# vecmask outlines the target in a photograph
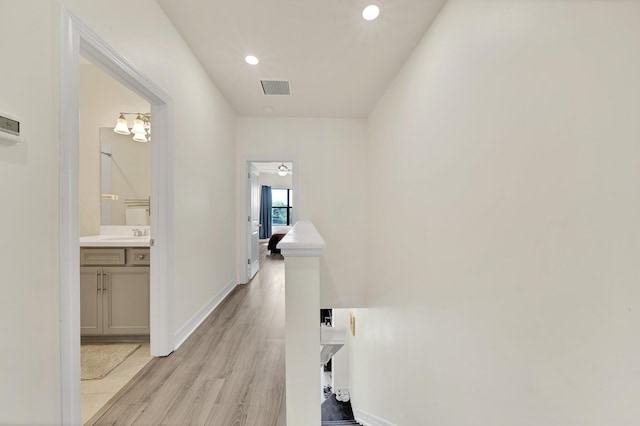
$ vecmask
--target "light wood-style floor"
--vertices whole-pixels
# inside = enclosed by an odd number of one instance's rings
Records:
[[[261,268],[250,284],[237,286],[180,348],[167,357],[153,359],[99,412],[87,423],[98,425],[197,425],[242,426],[282,426],[286,425],[285,406],[285,381],[284,262],[280,255],[266,256],[266,244],[261,244]]]

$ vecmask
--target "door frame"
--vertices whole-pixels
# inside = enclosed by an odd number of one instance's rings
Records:
[[[254,262],[258,262],[258,267],[256,270],[256,274],[259,269],[259,249],[260,229],[260,225],[258,225],[258,245],[257,249],[258,255],[258,259],[253,259],[252,255],[253,249],[253,230],[253,222],[252,220],[248,220],[247,227],[247,256],[249,260],[247,262],[247,281],[251,280],[255,274],[252,274]],[[251,175],[257,172],[256,176],[259,194],[258,199],[259,201],[261,194],[259,182],[260,171],[251,163],[247,164],[248,170],[247,174],[249,178],[248,187],[248,197],[247,202],[249,219],[253,216],[254,201],[253,198],[253,178]],[[257,221],[260,222],[260,204],[258,201],[258,214]]]
[[[155,245],[150,248],[152,254],[150,296],[150,335],[151,355],[156,356],[165,356],[173,351],[173,340],[169,325],[171,310],[170,302],[173,285],[173,151],[173,102],[171,97],[139,71],[131,62],[110,46],[85,24],[61,4],[59,10],[59,231],[60,334],[61,404],[61,421],[64,425],[81,424],[80,375],[79,202],[79,62],[80,53],[105,72],[149,102],[154,120],[154,135],[152,147],[151,230]]]
[[[242,255],[240,259],[242,263],[241,274],[238,281],[240,283],[248,283],[249,281],[247,268],[249,248],[249,242],[250,234],[246,219],[251,214],[250,210],[251,206],[249,202],[250,192],[250,180],[248,176],[250,172],[250,165],[254,162],[287,162],[292,163],[293,174],[292,179],[293,200],[292,213],[293,217],[296,221],[300,219],[299,215],[298,178],[298,162],[296,156],[286,155],[270,155],[266,156],[254,155],[248,155],[243,157],[241,170],[241,178],[240,182],[244,182],[240,187],[240,192],[241,206],[240,211],[242,214],[239,219],[242,224],[240,236],[240,248]]]

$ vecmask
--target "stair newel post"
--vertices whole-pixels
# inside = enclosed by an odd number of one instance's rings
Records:
[[[298,221],[277,246],[285,258],[285,308],[286,340],[285,344],[286,358],[286,416],[288,425],[320,425],[321,421],[320,403],[318,396],[321,384],[319,371],[320,367],[320,332],[319,323],[320,299],[320,258],[326,244],[314,226],[310,221]]]

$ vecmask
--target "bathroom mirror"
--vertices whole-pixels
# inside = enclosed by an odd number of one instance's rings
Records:
[[[151,154],[150,143],[142,143],[134,141],[131,135],[123,135],[115,133],[111,127],[104,127],[100,129],[101,201],[101,225],[149,225],[150,196],[151,190]]]

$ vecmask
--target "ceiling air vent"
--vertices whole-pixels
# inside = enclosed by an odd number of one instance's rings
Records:
[[[283,80],[260,80],[264,96],[265,95],[291,95],[289,81]]]

